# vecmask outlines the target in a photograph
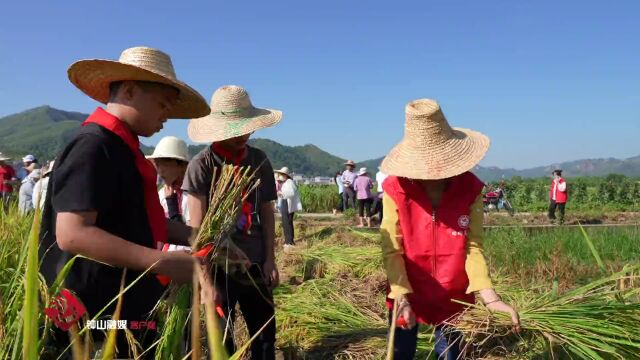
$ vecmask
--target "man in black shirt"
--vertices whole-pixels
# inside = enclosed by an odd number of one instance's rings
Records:
[[[105,109],[99,108],[86,120],[57,159],[49,184],[43,212],[40,249],[41,272],[50,285],[69,260],[78,255],[63,285],[72,291],[85,306],[91,320],[102,310],[102,317],[113,314],[115,302],[107,308],[108,303],[119,295],[120,281],[126,269],[125,287],[131,284],[145,271],[151,268],[151,272],[139,279],[123,296],[120,320],[145,321],[164,290],[153,274],[162,274],[179,283],[191,283],[195,258],[183,252],[164,253],[155,249],[158,242],[188,243],[189,229],[176,223],[167,223],[157,195],[155,170],[139,149],[138,136],[150,136],[160,130],[167,118],[184,118],[207,115],[209,106],[198,93],[176,78],[169,56],[156,49],[139,47],[125,50],[118,61],[100,60],[85,60],[74,63],[69,69],[69,77],[72,83],[92,98],[106,104]],[[154,337],[144,335],[144,330],[131,329],[135,338],[146,349]],[[118,331],[118,350],[121,357],[126,357],[129,347],[123,331]],[[68,344],[68,335],[58,330],[53,339],[55,346],[65,348]],[[103,333],[95,331],[92,336],[99,341]]]
[[[272,289],[278,285],[279,277],[275,262],[274,246],[275,230],[274,208],[273,201],[277,199],[276,189],[272,166],[264,153],[246,144],[253,131],[275,125],[281,120],[282,112],[275,110],[254,108],[246,91],[238,86],[223,86],[214,93],[211,106],[212,112],[209,116],[192,120],[189,125],[188,134],[193,141],[211,144],[194,157],[189,164],[182,189],[188,193],[189,223],[192,227],[199,227],[208,207],[209,194],[214,168],[219,168],[224,164],[250,166],[260,181],[259,187],[248,196],[231,238],[233,244],[239,248],[240,255],[251,264],[247,273],[224,268],[214,269],[214,282],[229,324],[233,326],[234,310],[238,302],[251,337],[265,325],[269,323],[251,345],[251,358],[264,360],[275,359],[275,325]],[[225,345],[230,353],[235,352],[233,339],[230,335]]]

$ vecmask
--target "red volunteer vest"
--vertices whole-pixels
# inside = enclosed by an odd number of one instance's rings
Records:
[[[568,198],[567,190],[566,188],[564,192],[559,191],[561,190],[556,189],[556,203],[566,203]],[[552,179],[552,181],[549,195],[551,200],[553,197],[554,183]],[[558,186],[566,181],[562,178],[561,177],[558,183]]]
[[[467,172],[453,178],[443,195],[440,206],[434,211],[426,194],[419,184],[409,179],[390,176],[384,181],[385,194],[389,195],[397,205],[407,277],[414,291],[407,296],[418,321],[427,324],[439,324],[464,309],[463,305],[453,302],[454,299],[470,303],[475,301],[474,295],[465,293],[469,283],[465,268],[467,253],[467,239],[470,221],[470,208],[481,192],[484,185],[473,173]],[[388,301],[388,307],[393,305]]]

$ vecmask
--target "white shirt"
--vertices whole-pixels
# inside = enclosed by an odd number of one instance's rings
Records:
[[[380,193],[384,192],[382,185],[384,181],[384,180],[389,176],[380,171],[378,171],[376,175],[377,191]]]
[[[34,208],[38,207],[41,209],[43,208],[46,197],[48,185],[49,177],[45,177],[40,180],[35,184],[33,192],[32,201]]]
[[[293,180],[289,179],[282,183],[280,191],[281,196],[280,198],[287,201],[288,210],[290,214],[296,212],[303,210],[299,194],[296,186]]]
[[[182,216],[185,223],[187,223],[190,219],[188,209],[187,200],[188,196],[186,192],[182,192],[181,212]],[[165,216],[168,216],[168,209],[163,186],[158,192],[160,202],[164,210],[165,214]]]

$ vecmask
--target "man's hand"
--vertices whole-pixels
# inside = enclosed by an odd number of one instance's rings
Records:
[[[153,268],[153,272],[159,274],[167,276],[171,279],[172,282],[179,284],[191,284],[193,281],[194,266],[199,265],[199,259],[192,256],[186,252],[178,251],[171,251],[169,252],[164,252],[158,262]]]
[[[279,273],[276,265],[274,261],[267,260],[263,267],[263,274],[266,284],[267,282],[268,287],[272,289],[276,288],[279,284]]]

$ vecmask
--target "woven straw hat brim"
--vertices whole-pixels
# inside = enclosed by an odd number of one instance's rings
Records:
[[[291,176],[289,173],[279,170],[274,170],[274,173],[278,174],[282,174],[288,177],[292,177]]]
[[[483,134],[472,130],[460,128],[453,128],[453,136],[444,142],[432,147],[425,143],[422,147],[404,139],[390,151],[381,164],[381,171],[388,175],[408,178],[412,179],[431,180],[445,179],[459,175],[472,169],[483,159],[489,149],[490,139]]]
[[[172,86],[179,90],[179,98],[169,114],[169,118],[178,119],[187,119],[204,116],[210,113],[209,105],[199,93],[183,82],[162,75],[146,69],[112,60],[90,59],[77,61],[68,68],[68,79],[84,93],[95,100],[104,104],[109,101],[109,87],[112,82],[129,80],[134,81],[146,81],[164,84]]]
[[[0,161],[7,161],[13,159],[9,157],[0,156]]]
[[[192,141],[206,143],[222,141],[252,133],[258,130],[274,126],[282,120],[282,112],[278,110],[255,108],[247,117],[240,119],[230,119],[218,114],[212,114],[199,118],[191,120],[188,127],[188,136]]]

